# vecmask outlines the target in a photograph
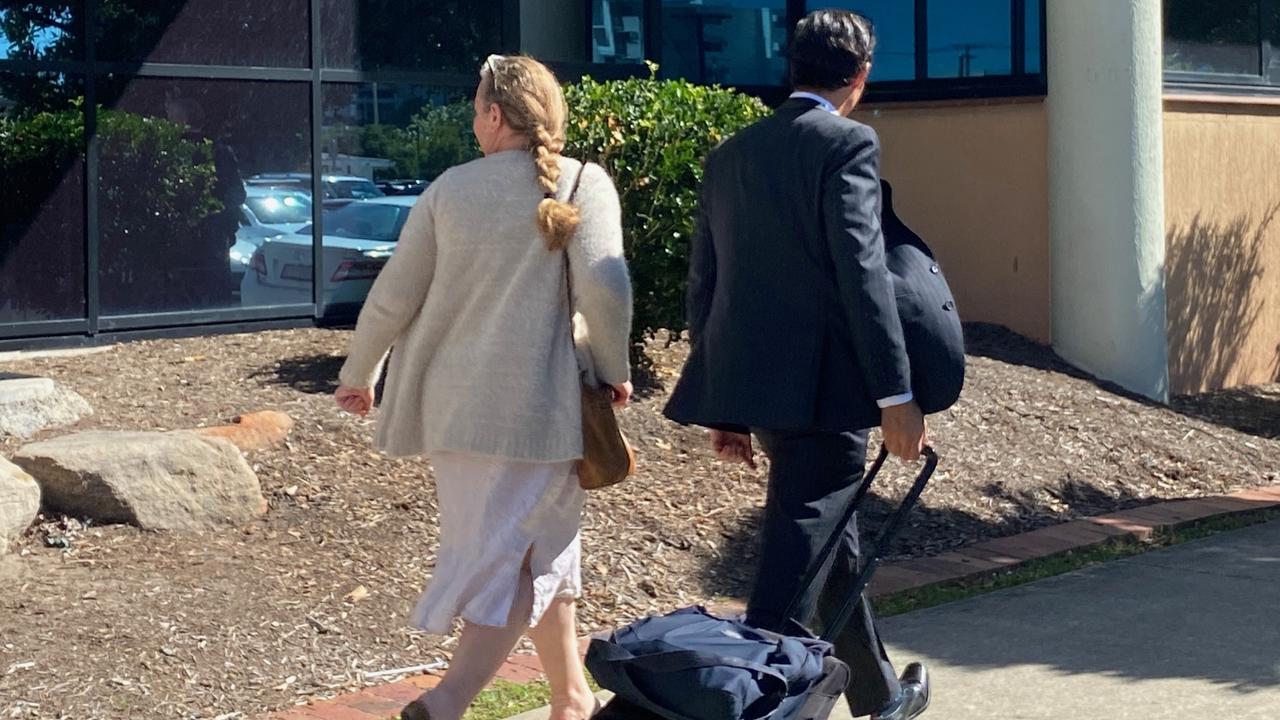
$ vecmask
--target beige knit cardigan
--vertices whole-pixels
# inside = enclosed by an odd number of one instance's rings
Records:
[[[351,387],[373,387],[388,349],[395,346],[379,411],[375,444],[388,454],[400,456],[448,450],[521,461],[556,462],[579,458],[582,452],[579,374],[566,291],[563,253],[549,251],[535,224],[536,209],[543,196],[529,152],[500,152],[448,170],[432,183],[413,207],[394,253],[374,283],[362,311],[339,379]],[[574,202],[581,210],[581,223],[569,246],[575,306],[590,343],[579,351],[601,383],[616,384],[628,381],[631,287],[623,253],[619,199],[610,178],[600,166],[586,164]],[[582,164],[562,158],[559,197],[564,200]]]

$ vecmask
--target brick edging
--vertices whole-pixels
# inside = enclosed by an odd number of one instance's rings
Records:
[[[1125,539],[1147,542],[1158,533],[1174,531],[1208,520],[1280,508],[1280,484],[1220,496],[1165,502],[1089,518],[971,545],[942,555],[884,564],[877,572],[869,592],[873,598],[950,583],[977,580],[1038,560]],[[403,705],[440,682],[437,674],[423,674],[383,685],[368,687],[327,700],[315,701],[267,715],[263,720],[387,720],[395,717]],[[497,675],[500,679],[524,684],[542,678],[542,668],[535,655],[519,654],[510,656]],[[743,611],[741,606],[726,605],[716,608],[730,614]],[[585,653],[587,641],[584,637],[579,650]]]

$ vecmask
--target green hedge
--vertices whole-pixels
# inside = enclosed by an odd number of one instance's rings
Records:
[[[731,134],[766,115],[768,109],[757,99],[724,88],[695,85],[684,81],[659,80],[650,78],[600,82],[588,78],[565,88],[571,114],[566,155],[601,164],[615,180],[621,200],[625,241],[635,289],[635,334],[638,339],[659,329],[680,329],[685,326],[684,305],[689,239],[694,231],[704,159],[711,149]]]
[[[100,279],[103,299],[118,306],[128,302],[141,309],[180,307],[194,280],[172,277],[175,268],[191,265],[191,257],[205,249],[211,258],[208,271],[227,275],[227,242],[203,237],[201,228],[209,217],[225,209],[214,191],[216,179],[212,142],[185,137],[183,125],[117,110],[98,110],[100,230]],[[0,118],[0,177],[18,179],[0,199],[0,264],[30,264],[48,256],[42,247],[60,244],[60,239],[45,234],[63,232],[40,213],[51,197],[66,199],[67,182],[79,196],[85,139],[83,106],[77,101],[66,109],[31,113],[17,118]],[[58,303],[62,291],[46,291],[21,274],[5,273],[0,290],[17,293],[36,308]],[[216,241],[219,246],[200,247]]]
[[[688,241],[694,229],[704,156],[721,140],[768,113],[759,100],[727,89],[656,79],[652,74],[647,78],[600,82],[589,78],[565,87],[570,111],[566,155],[602,164],[616,181],[622,205],[625,242],[636,293],[635,326],[637,339],[660,329],[684,328],[683,296],[687,271]],[[395,160],[398,167],[388,174],[431,179],[448,167],[480,156],[471,131],[472,105],[467,100],[443,106],[423,108],[404,129],[386,125],[329,130],[342,149]]]

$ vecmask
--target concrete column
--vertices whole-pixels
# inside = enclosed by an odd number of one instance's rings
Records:
[[[1054,347],[1066,360],[1091,373],[1159,401],[1167,401],[1169,391],[1164,288],[1165,233],[1163,160],[1162,45],[1161,0],[1048,0],[1049,143],[1049,178]]]

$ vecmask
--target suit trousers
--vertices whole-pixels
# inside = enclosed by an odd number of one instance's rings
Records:
[[[753,430],[771,464],[762,534],[758,574],[748,603],[747,621],[755,626],[786,633],[791,619],[821,634],[824,623],[831,621],[847,601],[862,561],[856,518],[845,528],[836,552],[828,559],[812,586],[803,595],[793,619],[782,615],[799,592],[804,576],[834,532],[863,479],[868,433],[804,432]],[[900,692],[900,684],[876,630],[872,612],[864,594],[851,620],[833,640],[836,656],[851,668],[851,682],[845,694],[854,718],[874,714],[888,705]]]

